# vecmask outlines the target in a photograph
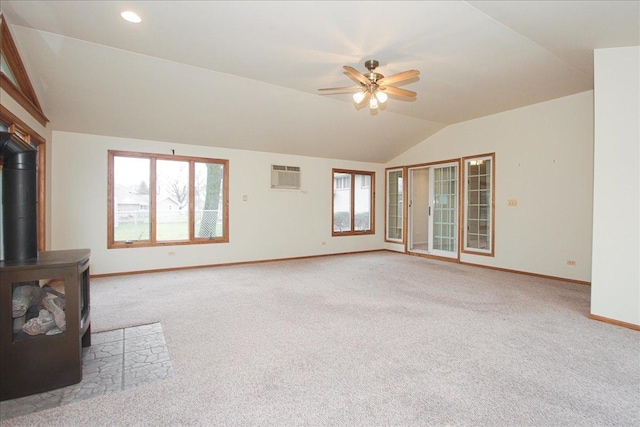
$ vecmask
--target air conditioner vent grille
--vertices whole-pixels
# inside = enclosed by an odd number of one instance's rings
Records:
[[[300,167],[294,166],[271,165],[271,189],[300,189],[300,185],[301,171]]]

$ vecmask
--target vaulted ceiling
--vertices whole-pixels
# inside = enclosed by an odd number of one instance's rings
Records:
[[[1,1],[0,6],[53,130],[383,163],[452,124],[593,89],[593,49],[640,45],[640,1],[458,1],[394,2],[328,1],[304,2],[237,1]],[[378,110],[356,107],[349,93],[329,94],[319,92],[318,88],[354,85],[342,68],[345,64],[364,72],[367,58],[380,61],[378,71],[386,76],[410,69],[420,70],[420,76],[399,87],[418,92],[413,102],[392,97]],[[141,24],[126,23],[119,14],[129,8],[144,18]]]

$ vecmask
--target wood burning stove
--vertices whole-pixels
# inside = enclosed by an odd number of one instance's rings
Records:
[[[90,316],[90,290],[89,269],[90,249],[37,252],[37,160],[35,148],[10,133],[0,132],[0,151],[3,161],[2,168],[3,260],[0,260],[0,400],[6,400],[55,389],[77,383],[82,380],[82,348],[91,345]],[[52,283],[59,289],[54,289]]]

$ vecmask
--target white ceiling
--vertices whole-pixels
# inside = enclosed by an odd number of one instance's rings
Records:
[[[51,128],[56,130],[372,162],[385,163],[450,124],[593,89],[593,49],[640,45],[640,1],[482,1],[370,2],[352,1],[283,2],[159,1],[1,1],[0,6],[18,46]],[[420,77],[401,86],[419,94],[414,102],[390,98],[385,107],[377,111],[356,108],[348,93],[329,95],[319,93],[318,88],[353,85],[342,68],[346,64],[364,72],[364,61],[373,58],[381,62],[377,71],[387,76],[410,69],[420,70]],[[143,23],[136,25],[125,22],[118,15],[127,8],[141,14]]]

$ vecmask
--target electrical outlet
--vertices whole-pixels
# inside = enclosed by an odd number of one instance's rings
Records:
[[[510,207],[516,207],[518,203],[516,199],[510,199],[507,201],[507,205]]]
[[[175,252],[168,252],[168,256],[175,256]]]
[[[566,264],[569,266],[576,266],[576,261],[574,260],[566,260]]]
[[[324,245],[322,246],[326,245],[326,241],[323,241],[322,243],[321,241],[321,245]]]

